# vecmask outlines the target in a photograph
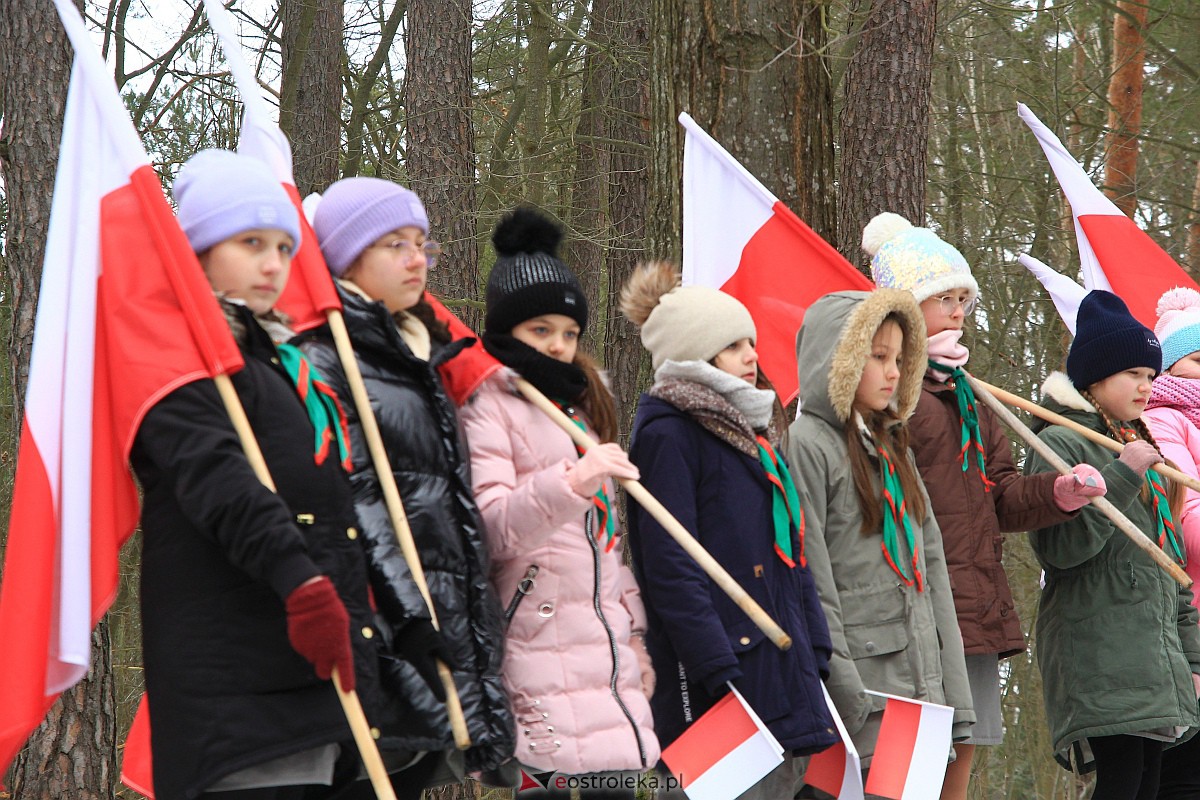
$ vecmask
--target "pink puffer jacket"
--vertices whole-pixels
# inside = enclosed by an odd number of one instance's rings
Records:
[[[654,767],[660,754],[649,705],[641,689],[641,669],[630,639],[631,630],[645,630],[645,613],[632,572],[622,563],[620,538],[606,553],[604,539],[594,539],[584,528],[591,502],[571,491],[565,475],[579,458],[569,436],[511,388],[511,373],[504,371],[490,378],[462,410],[470,451],[475,495],[484,518],[492,561],[491,578],[506,610],[518,593],[518,585],[537,567],[527,595],[522,597],[508,626],[502,675],[513,702],[517,728],[516,758],[523,764],[542,770],[578,774]]]
[[[1200,474],[1200,430],[1177,409],[1166,407],[1157,407],[1145,410],[1142,418],[1146,422],[1164,457],[1172,462],[1183,472],[1194,477]],[[1200,493],[1188,489],[1180,521],[1187,560],[1184,570],[1200,585]],[[1200,610],[1200,597],[1194,589],[1192,604]]]

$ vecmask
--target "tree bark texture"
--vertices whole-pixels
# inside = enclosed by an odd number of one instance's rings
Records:
[[[1187,262],[1186,267],[1189,273],[1195,279],[1200,277],[1200,160],[1195,164],[1196,176],[1191,205],[1190,219],[1187,228],[1186,251]]]
[[[432,237],[441,241],[446,251],[441,262],[429,275],[429,288],[448,301],[481,299],[477,234],[475,182],[475,146],[471,115],[472,3],[468,0],[424,0],[410,5],[406,30],[407,75],[405,85],[405,106],[407,125],[407,170],[410,186],[422,199],[429,215]],[[460,305],[454,309],[467,324],[478,331],[483,317],[476,308]]]
[[[609,59],[611,96],[604,122],[609,151],[608,219],[612,232],[607,261],[608,292],[605,337],[606,365],[613,377],[622,441],[627,443],[638,396],[649,376],[649,361],[636,328],[618,312],[619,293],[646,248],[650,175],[650,108],[648,55],[650,26],[649,11],[644,0],[611,0],[606,4],[609,17],[605,24],[612,51]]]
[[[8,422],[11,431],[19,428],[33,336],[33,330],[72,55],[72,50],[52,4],[37,0],[0,0],[0,115],[4,121],[0,137],[0,171],[3,175],[8,210],[7,235],[3,260],[5,301],[9,306],[11,326],[6,335],[14,414]],[[116,745],[113,678],[107,625],[103,622],[93,634],[92,668],[87,677],[60,698],[13,764],[7,782],[14,800],[61,798],[102,799],[113,798]]]
[[[1113,71],[1108,87],[1109,127],[1107,155],[1105,167],[1105,192],[1127,216],[1133,216],[1137,201],[1137,181],[1138,137],[1141,125],[1145,55],[1145,28],[1147,23],[1148,7],[1143,0],[1121,0],[1114,15],[1113,38]]]
[[[283,0],[281,7],[283,33],[282,46],[283,70],[280,111],[280,124],[292,144],[296,184],[302,197],[314,191],[321,192],[337,179],[340,150],[343,43],[343,3],[339,0]]]
[[[861,250],[861,233],[867,222],[882,210],[897,213],[919,226],[924,224],[924,208],[930,89],[937,0],[856,0],[853,18],[862,24],[845,77],[845,103],[840,122],[841,159],[838,198],[838,248],[847,259],[867,273],[865,257]]]
[[[582,77],[581,114],[576,127],[576,162],[570,195],[567,262],[579,278],[589,305],[589,323],[580,345],[589,353],[600,356],[607,321],[608,281],[605,259],[611,236],[608,211],[608,189],[611,166],[610,148],[602,142],[611,94],[613,53],[608,26],[611,0],[593,0],[587,46]]]

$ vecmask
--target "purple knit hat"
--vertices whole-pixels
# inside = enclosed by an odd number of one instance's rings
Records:
[[[301,246],[301,231],[298,212],[280,182],[264,162],[235,152],[216,149],[208,149],[195,153],[184,165],[174,182],[173,192],[178,208],[178,221],[194,251],[200,253],[233,236],[252,229],[280,230],[291,236],[296,250]]]
[[[414,192],[393,182],[373,177],[353,177],[336,181],[323,195],[314,214],[313,226],[326,262],[333,275],[340,277],[371,243],[388,232],[407,226],[417,227],[427,236],[430,228],[424,205]]]

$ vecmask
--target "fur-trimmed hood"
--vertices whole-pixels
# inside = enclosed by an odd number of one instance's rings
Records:
[[[911,293],[903,290],[880,288],[871,292],[845,291],[827,294],[809,307],[797,337],[798,374],[803,414],[818,416],[839,429],[850,416],[855,395],[877,328],[889,314],[896,313],[904,322],[900,381],[894,400],[898,413],[905,420],[912,414],[919,398],[926,365],[926,330],[922,313]]]
[[[1042,406],[1077,423],[1102,432],[1106,432],[1106,426],[1096,407],[1086,399],[1064,372],[1054,371],[1047,376],[1042,384],[1040,396]],[[1052,424],[1035,417],[1031,429],[1036,433]]]

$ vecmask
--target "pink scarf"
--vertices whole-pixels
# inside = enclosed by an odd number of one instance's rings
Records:
[[[962,367],[969,358],[969,350],[959,342],[963,334],[962,330],[947,329],[928,338],[928,359],[951,368]],[[927,370],[927,376],[940,382],[945,382],[950,377],[950,373],[937,371],[931,368]]]
[[[1164,407],[1172,408],[1180,412],[1194,425],[1200,428],[1200,379],[1181,378],[1164,373],[1154,380],[1151,395],[1147,403],[1147,408]]]

